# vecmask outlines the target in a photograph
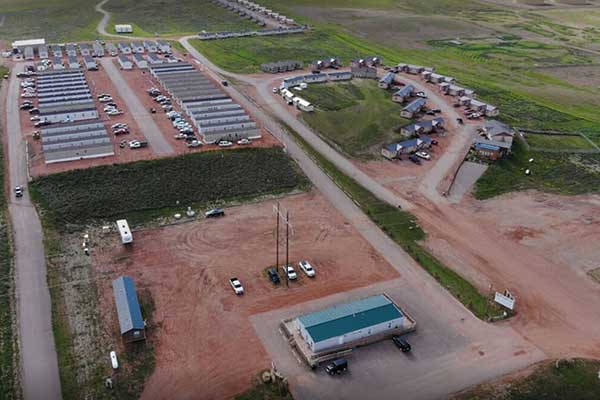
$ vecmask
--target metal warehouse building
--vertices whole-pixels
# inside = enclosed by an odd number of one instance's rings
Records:
[[[118,318],[122,337],[125,342],[131,342],[145,339],[145,326],[137,296],[134,282],[132,278],[128,276],[122,276],[112,281],[114,297],[117,309]]]
[[[315,353],[346,347],[352,347],[357,343],[366,341],[370,338],[374,339],[383,335],[393,333],[403,328],[405,317],[399,307],[395,305],[393,301],[384,294],[381,294],[338,305],[319,311],[297,317],[297,326],[302,337],[310,349]]]
[[[81,159],[102,157],[114,155],[114,147],[102,122],[98,121],[90,121],[92,122],[74,123],[57,125],[53,125],[42,128],[41,132],[42,146],[46,163],[52,163],[77,160]]]
[[[151,65],[151,74],[157,78],[170,95],[177,101],[191,118],[192,122],[198,129],[206,143],[213,143],[223,140],[236,140],[244,138],[252,139],[261,137],[260,130],[256,124],[241,106],[237,104],[212,81],[188,63],[177,63],[173,64]]]

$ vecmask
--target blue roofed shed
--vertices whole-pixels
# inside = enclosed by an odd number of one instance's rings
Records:
[[[298,317],[298,326],[302,336],[312,351],[319,352],[346,345],[350,346],[360,340],[400,328],[403,322],[404,316],[400,309],[385,295],[382,294],[338,305],[316,312]]]
[[[117,311],[121,334],[125,342],[130,342],[145,339],[145,326],[137,296],[135,285],[133,279],[128,276],[122,276],[112,281],[113,289]]]

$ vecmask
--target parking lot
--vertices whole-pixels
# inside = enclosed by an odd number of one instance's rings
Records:
[[[133,277],[139,290],[149,290],[155,303],[150,340],[155,346],[157,368],[146,384],[143,398],[227,398],[248,388],[255,374],[270,366],[270,357],[260,341],[249,319],[251,315],[396,278],[400,276],[319,193],[310,192],[281,199],[281,204],[289,210],[293,231],[290,241],[290,259],[295,267],[300,259],[308,259],[317,271],[314,279],[306,277],[298,268],[299,279],[286,288],[285,281],[275,287],[268,279],[265,269],[275,263],[275,235],[274,200],[226,209],[224,217],[162,228],[134,232],[134,242],[131,249],[124,249],[115,234],[104,247],[93,250],[93,262],[98,276],[103,277],[98,283],[101,296],[100,314],[106,316],[105,325],[113,335],[119,335],[110,279],[125,273]],[[238,277],[246,292],[240,296],[235,295],[229,283],[230,277]],[[284,264],[285,250],[283,244],[280,249],[280,263]]]
[[[460,313],[452,312],[452,308],[435,302],[422,302],[421,288],[411,286],[402,276],[400,278],[345,292],[300,304],[296,303],[281,309],[251,316],[251,321],[279,372],[290,380],[294,399],[394,399],[403,398],[419,400],[444,398],[447,394],[524,367],[542,358],[542,353],[507,327],[490,325],[475,319],[461,317]],[[348,356],[349,372],[340,376],[329,376],[322,367],[313,371],[306,366],[293,351],[277,327],[282,320],[344,302],[380,293],[385,293],[417,320],[417,331],[405,336],[412,347],[411,353],[403,353],[389,340],[356,349]],[[441,308],[449,313],[445,314],[440,313]]]

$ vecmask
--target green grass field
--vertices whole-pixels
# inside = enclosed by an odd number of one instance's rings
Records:
[[[0,38],[7,40],[39,38],[45,38],[47,42],[60,42],[84,40],[91,40],[97,38],[96,27],[101,18],[100,14],[95,11],[94,7],[98,1],[94,0],[50,0],[42,2],[38,0],[0,0],[0,16],[5,16],[4,24],[0,28]]]
[[[487,199],[505,193],[513,191],[533,189],[560,194],[571,195],[589,193],[600,193],[600,154],[555,154],[531,151],[527,151],[524,145],[517,140],[513,145],[513,153],[509,158],[493,163],[475,185],[475,197],[479,199]],[[524,175],[526,168],[531,170],[531,176]],[[530,158],[534,159],[533,163],[529,163]]]
[[[218,205],[226,202],[253,198],[292,191],[307,186],[307,181],[289,157],[279,148],[248,148],[223,152],[217,151],[190,154],[178,157],[77,170],[35,178],[30,187],[32,195],[44,211],[44,216],[50,224],[62,230],[69,224],[82,224],[125,216],[134,223],[143,221],[174,212],[180,212],[188,206],[203,206]]]
[[[184,35],[197,34],[201,31],[247,30],[259,28],[258,25],[240,17],[235,13],[218,6],[207,0],[181,0],[173,2],[169,2],[162,0],[110,0],[105,6],[106,10],[112,13],[112,18],[110,24],[111,29],[117,23],[125,23],[134,25],[134,36],[154,36],[158,34],[162,36]]]
[[[487,383],[472,389],[463,394],[457,396],[452,400],[580,400],[596,400],[600,391],[600,379],[598,379],[598,371],[600,367],[600,362],[596,360],[586,360],[577,359],[573,360],[561,360],[557,367],[555,362],[543,363],[537,367],[531,375],[517,380],[508,384]]]
[[[486,320],[499,316],[502,311],[499,306],[480,293],[476,287],[460,275],[445,265],[419,243],[425,239],[425,233],[421,228],[413,215],[380,200],[353,179],[342,172],[331,162],[323,156],[309,144],[294,130],[282,123],[289,132],[293,134],[298,143],[319,166],[323,170],[350,196],[370,219],[376,224],[394,241],[400,246],[450,293],[474,313],[479,319]]]
[[[549,149],[572,149],[576,150],[583,149],[594,149],[594,147],[584,138],[580,136],[564,135],[548,135],[527,133],[527,142],[531,147]]]
[[[396,130],[410,121],[400,117],[401,105],[393,102],[391,98],[391,92],[378,88],[376,80],[361,80],[357,79],[351,82],[343,83],[313,84],[298,94],[314,104],[317,108],[315,112],[302,114],[303,120],[326,139],[348,154],[355,157],[366,156],[378,153],[382,144],[403,138]]]

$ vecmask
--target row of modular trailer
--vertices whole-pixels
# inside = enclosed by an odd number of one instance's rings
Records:
[[[133,60],[128,56],[124,54],[120,54],[117,56],[117,60],[120,66],[123,70],[130,70],[134,68],[134,64],[140,69],[147,69],[151,66],[158,65],[165,63],[165,59],[169,63],[178,62],[173,58],[163,59],[155,53],[151,53],[145,56],[139,53],[133,53]]]
[[[340,59],[336,57],[329,57],[331,58],[327,58],[313,61],[311,64],[312,69],[315,70],[320,70],[330,68],[338,68],[342,66]]]
[[[261,71],[269,73],[277,73],[293,71],[299,69],[303,69],[303,63],[299,61],[293,60],[285,60],[281,61],[261,64]]]
[[[353,76],[352,72],[348,71],[343,71],[341,72],[323,73],[303,75],[287,78],[283,80],[280,86],[280,89],[289,89],[293,87],[301,85],[303,83],[320,83],[330,81],[336,81],[351,80]]]
[[[281,95],[288,104],[296,106],[299,109],[306,112],[310,112],[314,111],[314,106],[308,101],[300,97],[295,95],[291,90],[285,89],[281,89],[280,92]]]
[[[114,155],[114,147],[103,123],[99,120],[52,125],[41,128],[41,134],[42,148],[46,164],[92,158],[105,157]]]
[[[172,51],[171,46],[168,42],[164,41],[156,41],[146,40],[142,42],[141,41],[127,42],[122,41],[117,43],[118,50],[123,54],[139,54],[147,52],[152,53],[159,53],[170,54]]]
[[[294,25],[295,23],[294,19],[289,18],[284,15],[277,13],[269,9],[251,1],[245,0],[235,0],[240,4],[247,9],[255,12],[260,13],[278,22],[283,23],[287,25]]]
[[[393,69],[397,72],[402,72],[415,75],[421,74],[425,72],[429,72],[432,73],[436,70],[432,67],[429,67],[410,64],[400,63]]]
[[[301,33],[307,29],[304,27],[279,27],[274,29],[247,30],[241,31],[229,31],[207,32],[202,32],[198,34],[198,38],[202,40],[210,40],[219,39],[234,38],[254,36],[268,36],[288,34]]]
[[[401,116],[405,118],[411,119],[417,114],[422,111],[426,104],[426,100],[423,98],[417,98],[411,102],[406,106],[405,106],[401,112]]]
[[[51,123],[57,123],[77,121],[98,118],[98,113],[87,82],[82,72],[78,69],[65,69],[61,70],[45,71],[38,73],[36,81],[36,88],[39,105],[40,120],[47,121]]]
[[[214,143],[224,140],[232,141],[242,139],[252,139],[261,138],[260,129],[243,108],[237,104],[212,81],[189,63],[168,64],[156,65],[150,67],[151,74],[158,80],[165,89],[181,106],[188,115],[203,137],[204,143]]]

